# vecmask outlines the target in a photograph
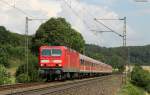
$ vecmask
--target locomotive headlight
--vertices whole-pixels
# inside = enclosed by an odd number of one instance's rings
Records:
[[[58,64],[58,66],[62,66],[62,64]]]
[[[41,64],[41,66],[44,66],[44,64]]]
[[[62,60],[52,60],[53,63],[62,63]]]
[[[49,63],[51,61],[47,60],[42,60],[39,62],[44,63]]]

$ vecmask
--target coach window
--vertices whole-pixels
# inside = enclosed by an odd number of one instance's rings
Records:
[[[89,66],[91,66],[91,62],[89,62]]]
[[[90,66],[90,62],[88,60],[88,66]]]
[[[94,67],[94,63],[92,63],[92,67]]]
[[[90,66],[90,62],[88,62],[88,66]]]
[[[88,66],[88,61],[86,61],[85,66]]]
[[[84,64],[84,60],[82,59],[80,59],[80,64],[83,65]]]
[[[82,61],[84,60],[80,59],[80,63],[82,66]]]
[[[86,66],[87,62],[88,61],[84,61],[84,65]]]
[[[89,61],[87,61],[87,66],[89,66]]]
[[[84,66],[84,60],[83,58],[82,63]]]

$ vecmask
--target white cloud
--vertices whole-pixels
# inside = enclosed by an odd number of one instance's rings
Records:
[[[72,24],[73,28],[77,29],[84,37],[87,43],[92,43],[97,44],[103,46],[116,46],[121,45],[122,41],[120,40],[122,39],[112,33],[107,33],[105,34],[95,33],[89,30],[107,30],[105,27],[97,23],[92,19],[97,18],[119,18],[119,15],[108,8],[109,7],[103,6],[93,5],[91,4],[78,1],[74,0],[71,0],[71,6],[77,14],[75,15],[69,7],[61,0],[16,0],[16,4],[15,6],[23,10],[28,14],[33,16],[34,17],[38,18],[42,18],[59,17],[57,16],[65,17],[69,23],[70,22]],[[6,26],[8,29],[13,31],[19,33],[23,34],[25,29],[25,17],[24,15],[13,8],[6,5],[0,2],[0,18],[3,18],[0,24]],[[107,21],[103,21],[103,23],[104,23],[111,28],[119,33],[123,33],[119,31],[122,31],[122,22]],[[36,33],[35,32],[35,31],[42,22],[37,21],[33,21],[29,23],[29,30],[30,34]],[[134,32],[128,25],[128,32],[130,36],[128,37],[134,38],[135,33]],[[6,0],[7,2],[11,4],[12,3],[11,0]],[[117,0],[113,0],[115,1]]]
[[[21,12],[14,8],[9,6],[2,2],[0,2],[0,18],[3,18],[1,22],[0,21],[0,25],[2,25],[6,26],[9,30],[19,33],[23,34],[25,30],[25,19],[26,15],[31,16],[35,18],[45,18],[56,17],[59,11],[60,12],[61,10],[60,3],[59,3],[54,0],[49,1],[43,0],[16,0],[16,2],[15,7],[18,8],[22,9],[26,14],[25,13],[25,15]],[[31,34],[35,33],[35,31],[41,23],[40,21],[33,21],[29,23],[30,25],[29,29],[29,33]],[[7,4],[13,5],[12,2],[12,0],[2,0],[9,3]]]

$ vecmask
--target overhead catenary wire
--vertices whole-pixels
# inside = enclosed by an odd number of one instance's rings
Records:
[[[102,22],[100,21],[97,20],[99,19],[94,18],[95,21],[106,28],[106,29],[110,30],[107,32],[113,32],[118,35],[122,37],[124,37],[122,35],[117,32],[106,25]],[[96,16],[94,15],[93,14],[89,12],[88,15],[92,17]],[[82,7],[82,9],[87,10],[85,7]],[[76,0],[79,2],[80,2],[80,0]],[[102,32],[104,32],[103,30]]]
[[[71,0],[70,3],[69,2],[68,4],[66,0],[63,0],[64,2],[68,7],[69,8],[70,8],[73,13],[79,18],[88,29],[89,31],[93,31],[92,30],[89,26],[86,20],[85,21],[83,17],[82,19],[78,12],[75,11],[71,5]],[[93,15],[89,13],[87,14],[89,15],[93,18],[95,16],[91,16]],[[82,9],[86,10],[83,6]],[[96,35],[96,31],[94,34]],[[79,0],[76,1],[79,2]],[[70,5],[69,6],[69,4],[70,4]],[[93,21],[94,21],[94,20],[93,19]]]
[[[81,16],[80,15],[78,15],[78,13],[71,6],[71,5],[69,5],[69,3],[66,0],[63,0],[63,1],[67,5],[68,8],[70,8],[70,10],[83,22],[84,25],[88,28],[89,31],[91,31],[90,27],[88,25],[85,20],[81,18]],[[70,4],[71,4],[71,3]]]
[[[34,17],[30,15],[28,13],[21,9],[17,7],[16,8],[15,2],[14,0],[14,5],[12,5],[7,2],[3,0],[0,0],[0,2],[1,2],[9,6],[10,7],[14,8],[15,9],[21,13],[25,16],[30,17]]]
[[[109,27],[102,22],[97,20],[97,19],[92,20],[106,28],[107,29],[109,30],[105,31],[95,31],[95,33],[98,32],[100,33],[105,32],[112,32],[116,34],[121,37],[123,37],[123,35],[122,35]],[[84,24],[88,27],[89,31],[93,31],[93,29],[91,29],[85,20],[81,18],[79,14],[74,10],[72,6],[68,4],[66,0],[63,1],[68,5],[68,6],[74,13],[76,15],[82,20]],[[92,12],[89,12],[88,15],[89,16],[92,18],[96,15],[92,14]],[[82,10],[88,10],[83,6],[82,6]],[[75,0],[78,2],[80,2],[80,0]],[[97,24],[96,25],[95,23],[96,27],[98,27]],[[70,2],[70,4],[71,4],[71,3]]]
[[[99,31],[102,32],[112,32],[122,37],[124,36],[122,35],[110,28],[100,21],[99,21],[95,18],[94,20],[98,23],[102,25],[111,31]]]
[[[91,13],[93,12],[88,12],[88,17],[89,15],[92,19],[95,15]],[[82,10],[85,10],[83,11],[88,10],[83,6],[82,6]],[[76,0],[77,2],[81,2],[81,0]],[[99,27],[96,25],[95,23],[96,27]],[[94,21],[94,20],[93,19],[93,21]],[[92,31],[92,30],[91,29],[91,31]]]
[[[113,30],[107,26],[103,23],[101,22],[96,22],[98,21],[93,20],[93,19],[95,16],[92,12],[88,12],[88,15],[89,17],[90,15],[90,19],[91,17],[94,22],[95,21],[95,23],[96,27],[98,27],[100,26],[96,24],[97,23],[103,26],[107,29],[109,28],[109,33],[111,29],[111,31],[115,31]],[[96,35],[97,35],[98,31],[93,31],[93,29],[89,30],[91,31]],[[82,8],[82,10],[85,10],[83,11],[87,10],[88,11],[87,8],[86,9],[83,5]],[[76,0],[77,2],[81,2],[81,0]],[[101,32],[99,32],[99,33],[103,33]],[[119,33],[118,32],[118,34],[119,34]]]

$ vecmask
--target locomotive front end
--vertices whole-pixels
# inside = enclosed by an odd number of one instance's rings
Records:
[[[41,68],[61,68],[62,66],[62,61],[63,63],[62,56],[62,52],[61,48],[56,47],[58,48],[54,47],[48,47],[44,46],[46,47],[41,47],[40,49],[39,64]]]
[[[64,60],[62,59],[64,59],[63,52],[63,47],[59,46],[41,46],[39,50],[39,65],[40,69],[39,73],[40,71],[40,76],[43,78],[47,78],[47,80],[53,80],[58,79],[60,78],[62,73],[63,73],[62,68],[63,68],[63,64]]]

